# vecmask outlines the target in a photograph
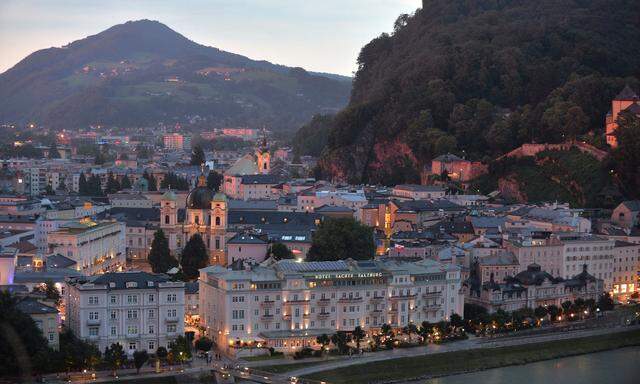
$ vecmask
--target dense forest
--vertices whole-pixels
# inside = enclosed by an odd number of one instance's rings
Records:
[[[498,0],[425,0],[423,9],[419,9],[412,15],[401,15],[395,23],[393,33],[379,35],[361,50],[349,105],[332,119],[326,119],[319,132],[329,132],[320,163],[320,170],[325,176],[356,182],[393,182],[418,181],[419,169],[436,156],[450,151],[471,159],[487,161],[526,142],[559,142],[576,137],[598,146],[603,146],[603,122],[611,100],[626,84],[638,90],[640,74],[640,2],[629,0],[560,1]]]

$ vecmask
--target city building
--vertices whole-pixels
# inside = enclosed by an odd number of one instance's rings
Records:
[[[167,134],[163,135],[163,143],[165,149],[174,150],[183,150],[184,146],[184,135],[177,133]]]
[[[607,144],[613,148],[618,147],[617,137],[615,136],[615,132],[618,127],[617,120],[620,112],[627,111],[636,115],[640,115],[640,99],[636,93],[627,85],[626,85],[620,93],[612,100],[610,109],[605,118],[605,135]]]
[[[636,226],[640,223],[640,200],[631,200],[629,201],[625,201],[619,204],[613,211],[611,217],[611,222],[623,228],[630,229]]]
[[[394,260],[303,262],[291,260],[274,261],[270,259],[260,265],[245,265],[234,270],[214,265],[200,270],[200,319],[208,334],[221,346],[228,346],[231,353],[240,353],[243,346],[259,344],[282,351],[291,352],[306,346],[316,346],[316,336],[323,334],[331,335],[339,330],[351,331],[359,325],[367,332],[378,329],[385,323],[399,329],[412,322],[418,324],[424,321],[436,322],[448,319],[452,313],[463,313],[463,299],[461,291],[461,269],[456,265],[428,260],[409,262]]]
[[[508,277],[501,283],[492,278],[487,282],[481,283],[477,276],[473,276],[464,283],[465,302],[485,307],[491,314],[498,310],[513,311],[524,308],[534,309],[539,306],[545,307],[551,305],[559,307],[566,301],[574,301],[579,298],[585,300],[598,300],[603,291],[602,281],[589,274],[585,265],[582,272],[569,279],[554,277],[541,269],[540,265],[532,264],[527,266],[526,270],[519,273],[512,277]]]
[[[640,291],[638,284],[640,267],[640,244],[636,244],[623,241],[615,241],[615,245],[613,249],[613,264],[614,262],[611,294],[617,299],[623,302],[633,294]]]
[[[392,189],[392,194],[396,197],[407,199],[419,200],[434,199],[443,198],[446,193],[446,188],[442,186],[430,185],[406,184],[397,185]]]
[[[32,297],[25,297],[18,300],[16,307],[17,309],[22,312],[29,315],[34,321],[36,325],[42,332],[43,336],[47,341],[48,345],[55,350],[59,350],[59,337],[58,314],[58,310],[52,306],[46,304]]]
[[[70,221],[59,226],[57,230],[48,233],[47,238],[48,253],[58,253],[76,262],[76,269],[86,275],[90,275],[103,272],[120,270],[124,266],[126,257],[125,232],[125,224],[115,221],[108,221],[96,222],[86,218],[80,220]]]
[[[108,273],[94,276],[68,279],[67,286],[66,324],[79,338],[95,343],[101,351],[114,343],[120,343],[130,357],[135,350],[146,350],[152,354],[160,346],[167,348],[176,337],[184,334],[185,304],[185,282],[172,282],[166,275],[156,275],[144,272],[131,271],[131,272]]]

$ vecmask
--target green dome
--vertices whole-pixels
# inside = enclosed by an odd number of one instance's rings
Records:
[[[169,189],[162,195],[162,200],[168,200],[175,201],[177,200],[177,196],[176,195],[173,191]]]
[[[224,193],[220,192],[217,192],[213,197],[213,201],[225,202],[227,201],[227,197]]]

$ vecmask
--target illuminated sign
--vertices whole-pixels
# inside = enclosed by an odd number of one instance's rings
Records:
[[[326,279],[340,279],[361,278],[365,278],[382,277],[382,272],[368,272],[366,273],[349,273],[327,274],[318,274],[313,276],[313,279],[321,280]]]

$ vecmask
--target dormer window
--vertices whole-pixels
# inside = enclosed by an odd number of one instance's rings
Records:
[[[110,288],[115,288],[116,285],[115,282],[110,282],[109,285]]]
[[[126,287],[129,288],[137,288],[137,282],[126,282]]]

